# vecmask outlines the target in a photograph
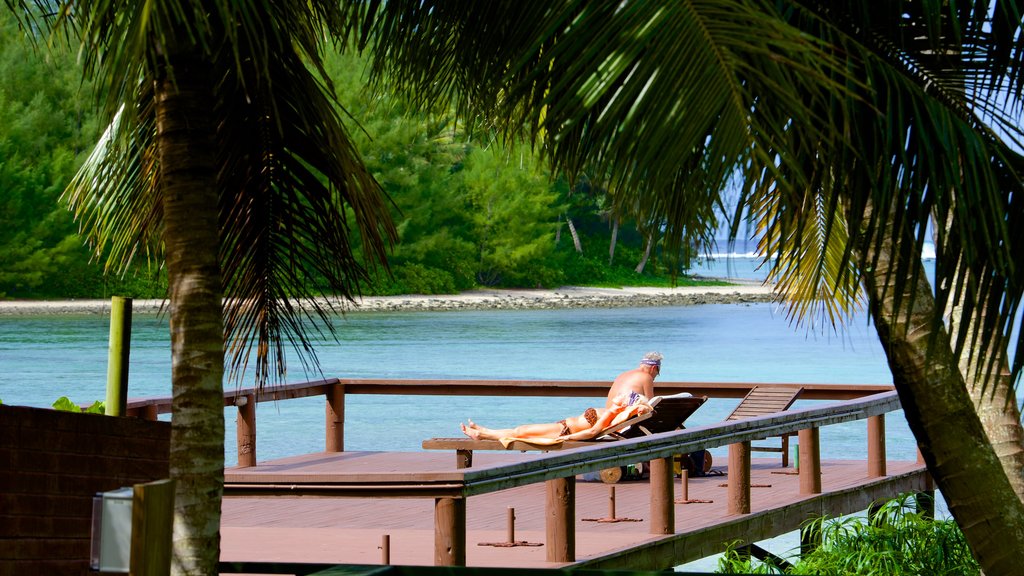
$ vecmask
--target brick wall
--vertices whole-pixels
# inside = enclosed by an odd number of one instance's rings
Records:
[[[71,575],[94,574],[89,571],[92,499],[96,493],[168,477],[170,423],[64,412],[44,409],[0,405],[0,576],[27,575]]]

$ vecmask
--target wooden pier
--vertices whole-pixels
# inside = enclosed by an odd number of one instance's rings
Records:
[[[649,480],[608,483],[575,481],[574,561],[548,562],[545,484],[532,484],[468,498],[465,511],[465,566],[553,568],[575,563],[594,568],[663,569],[721,552],[726,541],[751,543],[799,529],[802,522],[824,514],[835,516],[866,510],[874,501],[906,492],[922,492],[931,489],[923,464],[888,461],[886,477],[869,479],[865,461],[821,461],[821,494],[801,494],[793,468],[782,469],[777,459],[755,459],[751,465],[750,514],[729,514],[727,476],[688,478],[687,504],[673,502],[674,527],[672,535],[652,534]],[[324,497],[232,497],[230,488],[222,512],[222,559],[226,561],[382,564],[383,542],[387,536],[390,563],[400,565],[432,565],[435,560],[435,501],[431,498],[389,498],[381,495]],[[255,468],[227,470],[229,486],[240,482],[312,479],[322,482],[383,483],[386,476],[416,470],[439,479],[459,476],[450,453],[365,453],[316,453],[261,464]],[[521,463],[539,458],[536,454],[506,453],[480,453],[475,457],[478,468]],[[495,546],[509,541],[508,508],[515,510],[513,541],[541,545]],[[616,522],[593,521],[610,518],[610,493],[614,491]],[[674,500],[681,498],[680,478],[673,480]]]
[[[571,565],[605,569],[661,570],[800,529],[808,520],[863,512],[877,502],[906,493],[934,492],[922,461],[888,461],[885,451],[885,414],[901,408],[892,385],[867,385],[658,382],[657,392],[666,395],[682,392],[718,398],[743,398],[753,387],[800,387],[802,399],[827,401],[814,407],[547,453],[508,451],[476,452],[471,469],[451,451],[401,452],[345,452],[345,396],[352,394],[605,397],[608,382],[559,381],[329,379],[258,391],[247,389],[225,392],[224,405],[237,407],[238,466],[226,469],[222,525],[222,561],[231,562],[374,564],[557,568]],[[256,403],[314,396],[325,398],[324,452],[256,463]],[[820,428],[857,420],[865,424],[864,459],[820,460]],[[728,456],[715,463],[724,476],[677,478],[673,472],[673,457],[697,450],[728,447]],[[751,459],[752,441],[785,435],[799,436],[799,470],[783,468],[780,459]],[[609,484],[585,480],[606,469],[639,464],[650,470],[647,479]],[[128,413],[152,419],[170,410],[170,397],[129,401]],[[614,517],[631,521],[600,521]]]
[[[753,387],[801,386],[804,399],[833,401],[822,406],[549,453],[477,452],[471,468],[458,468],[455,451],[389,453],[344,451],[345,395],[361,394],[603,397],[607,382],[331,379],[287,386],[263,392],[241,390],[225,393],[225,406],[237,406],[238,466],[226,470],[222,528],[222,560],[230,562],[300,562],[313,563],[549,567],[577,566],[661,570],[723,551],[728,545],[745,545],[797,530],[809,519],[862,512],[878,501],[905,493],[930,492],[934,489],[921,461],[888,461],[885,452],[885,414],[901,407],[892,386],[872,385],[713,383],[659,382],[658,391],[740,399]],[[325,452],[256,463],[256,403],[320,395],[325,399]],[[820,461],[820,427],[861,420],[866,426],[864,459]],[[727,446],[729,455],[716,466],[725,476],[677,479],[672,469],[674,455]],[[751,459],[751,441],[788,434],[799,436],[799,475],[776,459]],[[610,484],[576,479],[593,476],[605,469],[640,464],[648,468],[648,479]],[[152,398],[129,402],[129,412],[151,418],[170,410],[170,399]],[[637,521],[608,522],[612,486],[615,490],[615,516]],[[538,545],[506,546],[511,541]]]

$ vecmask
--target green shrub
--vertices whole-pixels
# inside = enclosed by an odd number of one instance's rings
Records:
[[[933,575],[942,576],[977,575],[981,570],[954,520],[935,520],[927,518],[915,511],[916,503],[911,495],[904,495],[883,504],[871,522],[864,518],[829,519],[821,518],[813,521],[804,528],[819,536],[822,543],[816,550],[799,559],[795,553],[789,560],[794,565],[785,571],[770,563],[746,559],[731,548],[719,560],[718,573],[728,573],[816,575],[831,576],[860,575]]]
[[[105,414],[105,404],[101,401],[95,401],[90,407],[83,409],[81,408],[67,397],[63,395],[52,404],[53,409],[60,411],[79,412],[94,414]]]

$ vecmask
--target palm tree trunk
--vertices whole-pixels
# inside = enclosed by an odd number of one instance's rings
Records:
[[[906,417],[930,472],[949,504],[949,508],[983,569],[988,576],[1016,574],[1019,570],[1018,550],[1024,550],[1024,505],[1016,496],[986,435],[966,389],[946,331],[936,319],[935,301],[918,253],[908,249],[898,255],[894,250],[892,231],[888,230],[880,246],[872,244],[862,256],[865,285],[872,315],[896,385]],[[917,269],[917,284],[899,284],[895,275],[886,272],[895,269],[895,259],[902,259]],[[895,303],[897,297],[902,297],[898,315]]]
[[[641,260],[635,269],[635,272],[639,274],[642,273],[649,259],[652,248],[654,241],[653,235],[648,236],[647,240],[644,254]]]
[[[582,255],[583,251],[580,239],[576,229],[571,219],[567,215],[566,219],[571,236],[573,240],[575,250]]]
[[[176,480],[174,536],[172,571],[176,574],[214,574],[219,557],[219,533],[224,474],[223,361],[223,331],[221,305],[221,286],[218,262],[218,204],[212,122],[209,114],[212,97],[210,68],[201,58],[172,52],[168,58],[175,77],[156,80],[157,142],[161,175],[165,227],[163,237],[166,249],[169,282],[173,405],[170,461],[171,477]]]
[[[613,264],[619,228],[619,220],[613,216],[612,223],[613,223],[610,242],[609,245],[609,267]]]
[[[965,381],[967,389],[988,438],[1018,498],[1024,500],[1024,428],[1020,423],[1021,414],[1017,405],[1006,356],[1006,343],[1002,342],[988,353],[971,357],[971,348],[968,341],[958,358],[960,371]],[[956,320],[960,318],[963,302],[951,303],[947,306],[947,317],[951,342],[955,342],[962,327]],[[966,328],[968,336],[985,322],[985,305],[975,308],[970,325]],[[992,359],[997,352],[1001,357],[993,364]]]

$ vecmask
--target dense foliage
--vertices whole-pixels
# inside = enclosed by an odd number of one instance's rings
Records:
[[[823,544],[811,553],[793,561],[789,567],[777,566],[769,561],[762,562],[743,557],[735,550],[728,551],[719,561],[719,572],[757,574],[810,574],[830,576],[886,574],[891,575],[978,575],[980,570],[961,531],[953,520],[936,520],[928,518],[915,510],[915,502],[911,496],[906,495],[884,503],[870,522],[858,516],[839,519],[819,518],[806,527]]]
[[[551,176],[528,147],[520,145],[512,153],[480,136],[468,137],[447,113],[409,115],[397,100],[372,96],[364,90],[364,62],[352,53],[329,55],[329,72],[346,110],[351,128],[367,164],[391,198],[400,240],[392,256],[392,275],[380,274],[363,291],[376,294],[450,293],[479,286],[530,287],[566,284],[611,285],[665,285],[672,281],[655,256],[640,274],[634,270],[643,258],[643,240],[632,221],[622,220],[613,241],[611,218],[603,191],[588,181],[571,186],[563,179]],[[91,257],[61,196],[99,134],[89,87],[82,84],[80,67],[68,51],[29,43],[8,13],[0,13],[0,298],[77,298],[110,296],[163,297],[166,293],[166,275],[158,262],[147,262],[143,254],[127,275],[104,274],[104,264]],[[577,252],[567,223],[571,220],[583,252]]]

